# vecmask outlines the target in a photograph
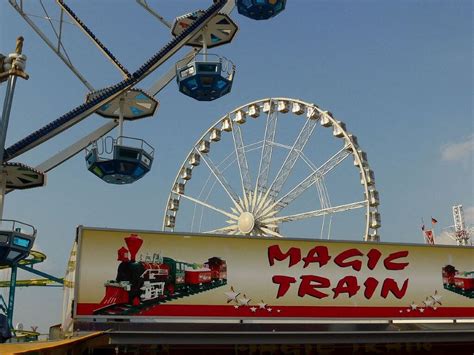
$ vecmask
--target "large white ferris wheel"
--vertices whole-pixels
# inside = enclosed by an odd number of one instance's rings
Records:
[[[348,132],[344,123],[334,118],[331,112],[323,110],[314,104],[288,98],[267,98],[243,105],[225,115],[207,129],[195,143],[181,165],[171,188],[163,220],[163,229],[169,231],[188,231],[239,235],[287,237],[301,236],[348,239],[349,235],[369,241],[379,241],[380,216],[378,212],[379,194],[375,187],[374,174],[369,166],[366,153],[360,148],[356,137]],[[328,133],[320,132],[324,128],[333,128]]]

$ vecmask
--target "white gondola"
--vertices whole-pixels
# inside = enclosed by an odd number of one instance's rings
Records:
[[[344,135],[346,128],[345,123],[338,120],[336,125],[334,125],[333,131],[333,135],[336,137],[340,138],[344,137]]]
[[[246,115],[244,111],[240,110],[235,113],[234,122],[239,123],[237,124],[242,124],[246,122]]]
[[[307,118],[316,120],[316,119],[320,118],[320,114],[316,107],[311,106],[307,108]]]
[[[379,192],[376,190],[369,190],[368,200],[369,205],[372,207],[378,206],[380,203],[379,196]]]
[[[204,153],[209,153],[210,149],[210,142],[205,140],[203,140],[199,143],[198,148],[199,152]]]
[[[292,105],[292,113],[296,115],[300,115],[304,113],[305,111],[305,106],[297,102],[294,102]]]
[[[175,216],[167,215],[165,219],[165,226],[168,228],[174,228],[175,226]]]
[[[326,127],[328,127],[332,126],[333,122],[328,114],[329,113],[326,113],[322,114],[320,121],[321,126]]]
[[[362,164],[362,167],[367,167],[368,165],[367,155],[366,152],[361,150],[362,149],[357,149],[357,153],[359,157]],[[359,167],[359,162],[354,156],[354,166]]]
[[[369,222],[370,228],[375,229],[379,228],[381,225],[381,218],[380,213],[372,211],[369,214]]]
[[[188,160],[189,164],[193,166],[198,166],[200,163],[200,155],[196,153],[191,153]]]
[[[182,183],[176,183],[174,187],[173,191],[178,194],[183,194],[184,192],[185,187],[183,186],[186,186]]]
[[[278,100],[277,108],[278,112],[285,113],[289,112],[289,102],[284,100],[280,100],[279,102]]]
[[[182,169],[181,174],[181,178],[185,180],[190,180],[192,176],[192,169],[186,167]]]
[[[168,209],[172,211],[177,211],[179,208],[179,200],[177,199],[170,199],[168,202]]]
[[[217,142],[221,140],[221,130],[217,128],[213,128],[210,134],[210,141],[215,142]]]
[[[222,131],[228,132],[232,131],[232,124],[229,118],[227,116],[222,122]]]
[[[373,231],[368,234],[368,236],[367,240],[373,242],[378,242],[380,241],[380,237],[376,230]]]
[[[353,148],[354,146],[356,150],[358,147],[358,143],[357,138],[356,136],[352,134],[348,134],[348,139],[347,137],[346,142],[345,149],[350,152],[353,152]]]
[[[257,105],[250,105],[248,108],[248,115],[253,118],[257,118],[260,114],[260,107]]]
[[[361,175],[361,184],[366,184],[369,186],[371,186],[375,184],[375,179],[374,172],[371,170],[367,168],[364,168],[364,170],[365,180]],[[362,171],[361,174],[362,176]]]
[[[263,103],[263,106],[262,111],[265,113],[267,113],[271,111],[272,109],[272,103],[271,101],[267,101]]]

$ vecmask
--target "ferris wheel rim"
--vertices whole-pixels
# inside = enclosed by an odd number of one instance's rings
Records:
[[[249,102],[235,108],[222,116],[210,126],[197,140],[179,168],[169,193],[165,208],[165,212],[163,218],[163,230],[174,231],[174,226],[171,228],[166,226],[166,220],[167,216],[177,217],[178,210],[172,212],[169,208],[170,201],[175,197],[179,201],[183,197],[189,200],[189,196],[177,193],[173,190],[173,186],[180,181],[180,175],[184,168],[189,166],[188,161],[193,153],[197,152],[203,157],[197,150],[198,145],[209,137],[213,130],[217,129],[227,119],[229,119],[233,129],[234,121],[231,117],[235,116],[240,111],[247,112],[249,107],[257,105],[260,107],[266,103],[273,105],[273,103],[285,102],[289,105],[297,104],[302,105],[305,111],[309,109],[315,110],[319,116],[314,121],[319,121],[323,116],[330,121],[330,126],[339,130],[341,135],[336,137],[343,138],[344,142],[343,150],[349,151],[348,156],[352,155],[354,159],[354,165],[358,168],[364,192],[365,200],[356,202],[355,204],[365,203],[366,220],[363,239],[366,241],[378,241],[377,231],[380,225],[373,226],[371,223],[372,214],[378,215],[378,203],[374,206],[370,201],[370,191],[375,191],[378,195],[373,182],[369,184],[369,180],[367,174],[374,173],[369,169],[368,160],[361,155],[365,154],[361,149],[355,137],[347,131],[343,122],[337,120],[329,111],[321,109],[318,105],[298,99],[285,97],[268,97]],[[246,197],[245,189],[242,182],[243,197]],[[234,130],[232,129],[232,133],[235,147],[235,141]],[[278,109],[272,107],[272,110],[278,111]],[[242,173],[240,166],[239,167],[239,173]],[[228,194],[232,201],[234,199]],[[308,115],[307,120],[311,120]],[[234,125],[238,127],[239,123]]]

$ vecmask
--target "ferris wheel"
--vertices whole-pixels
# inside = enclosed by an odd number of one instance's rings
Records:
[[[379,194],[375,187],[374,173],[369,166],[366,153],[360,148],[356,136],[349,133],[344,123],[334,118],[331,112],[323,110],[314,104],[291,98],[268,98],[249,103],[239,107],[220,118],[195,142],[179,169],[170,191],[163,219],[163,229],[167,231],[185,231],[253,236],[333,238],[346,239],[351,235],[363,236],[366,241],[379,241],[380,216],[378,212]]]

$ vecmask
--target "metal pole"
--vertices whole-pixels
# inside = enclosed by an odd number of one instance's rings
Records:
[[[64,279],[59,278],[51,275],[47,273],[35,269],[31,266],[27,266],[19,264],[18,267],[21,269],[29,272],[43,277],[47,279],[55,282],[59,284],[64,284]]]
[[[124,97],[122,96],[119,100],[119,136],[118,143],[121,144],[122,144],[123,129],[124,117],[123,119],[124,101]]]
[[[13,98],[16,83],[16,79],[17,79],[16,75],[11,75],[8,80],[4,103],[3,106],[2,115],[0,119],[0,154],[1,162],[3,162],[3,158],[5,145],[6,136],[8,128],[9,119]]]
[[[1,172],[0,170],[0,224],[3,217],[4,202],[6,194],[6,172],[2,170]]]
[[[9,297],[8,302],[7,317],[9,326],[12,330],[13,326],[13,321],[14,303],[16,286],[17,272],[17,266],[18,265],[14,264],[11,267],[11,275],[10,282]]]
[[[2,115],[0,118],[0,221],[3,217],[3,212],[5,195],[6,183],[6,175],[3,170],[2,166],[5,146],[6,137],[8,128],[9,118],[11,110],[16,82],[17,76],[12,74],[7,81],[7,85],[5,97],[3,106]]]
[[[207,61],[207,37],[206,39],[207,33],[207,27],[206,25],[203,29],[203,47],[204,61]]]
[[[172,24],[167,21],[158,13],[151,8],[150,8],[146,2],[146,0],[136,0],[139,5],[141,6],[160,21],[163,24],[170,29],[172,28]]]

